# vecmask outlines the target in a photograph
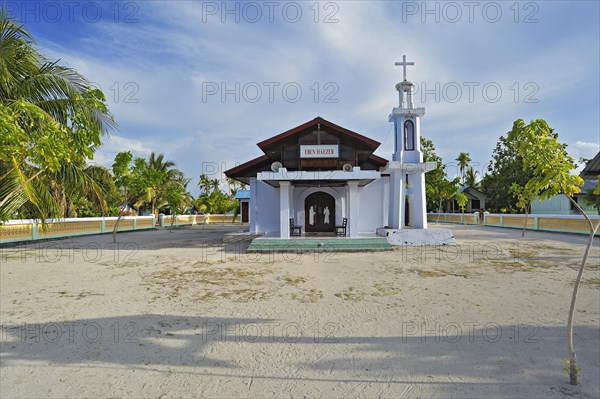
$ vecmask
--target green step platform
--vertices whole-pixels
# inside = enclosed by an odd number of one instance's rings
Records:
[[[338,239],[334,238],[284,239],[258,238],[253,240],[247,250],[247,252],[347,252],[372,251],[388,251],[393,250],[393,246],[389,244],[386,238],[382,237],[375,237],[373,238],[344,238]]]

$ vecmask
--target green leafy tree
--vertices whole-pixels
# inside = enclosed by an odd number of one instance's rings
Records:
[[[120,201],[118,205],[118,217],[113,229],[112,236],[114,242],[116,242],[118,227],[126,207],[132,199],[134,194],[132,189],[135,177],[133,173],[133,169],[131,164],[133,159],[133,154],[129,151],[122,152],[119,152],[115,157],[112,168],[114,179],[114,183],[119,194]]]
[[[457,203],[461,210],[463,216],[463,220],[465,228],[467,227],[465,218],[464,217],[465,208],[468,203],[468,199],[466,195],[464,193],[460,192],[456,193],[454,197]]]
[[[600,176],[598,176],[598,185],[594,188],[590,188],[586,191],[586,195],[583,198],[584,202],[597,210],[597,211],[600,216]]]
[[[115,157],[112,169],[115,185],[121,196],[121,201],[126,204],[132,200],[133,192],[132,193],[133,177],[134,179],[132,167],[133,154],[129,151],[125,151],[123,152],[119,152]]]
[[[8,16],[5,5],[0,10],[0,130],[0,211],[0,220],[6,220],[27,205],[44,224],[46,217],[63,217],[63,210],[53,194],[52,189],[60,185],[66,186],[62,191],[81,188],[90,183],[83,175],[87,160],[92,158],[95,150],[101,143],[101,137],[116,127],[114,120],[106,106],[104,95],[98,89],[93,89],[88,81],[73,69],[61,66],[56,62],[49,61],[36,50],[33,39],[25,29]]]
[[[494,212],[512,212],[518,209],[518,198],[511,194],[508,190],[511,185],[516,184],[521,187],[524,187],[526,183],[532,176],[530,171],[524,169],[523,161],[518,153],[514,143],[502,135],[497,143],[487,168],[487,172],[483,177],[480,183],[481,190],[486,196],[486,206]]]
[[[458,177],[450,181],[446,179],[441,181],[436,185],[432,189],[428,196],[431,196],[434,201],[436,201],[438,208],[438,212],[442,213],[442,205],[453,197],[459,188],[458,182],[459,178]],[[440,215],[438,215],[438,223],[439,221]]]
[[[441,157],[436,154],[433,142],[421,136],[420,144],[424,162],[437,162],[437,168],[425,174],[425,179],[427,202],[427,209],[442,213],[442,204],[453,196],[458,189],[458,178],[449,181]]]
[[[533,192],[540,192],[540,200],[544,200],[560,194],[566,195],[575,208],[584,215],[589,227],[590,235],[578,272],[573,289],[567,324],[567,334],[568,370],[571,384],[577,384],[579,370],[577,366],[575,349],[573,343],[573,332],[574,314],[578,291],[587,260],[593,243],[594,237],[600,223],[594,223],[586,213],[573,198],[573,195],[578,193],[583,182],[581,178],[570,173],[576,166],[573,158],[569,156],[566,150],[566,145],[560,143],[558,137],[543,119],[536,119],[527,124],[520,119],[514,122],[512,130],[508,133],[508,139],[514,143],[519,156],[523,159],[524,168],[530,171],[532,176],[525,185],[526,189]]]
[[[531,186],[521,186],[517,183],[513,183],[509,188],[509,191],[517,200],[516,206],[524,211],[525,215],[525,219],[522,231],[522,237],[524,237],[528,221],[528,217],[530,212],[531,204],[540,194],[540,191]]]

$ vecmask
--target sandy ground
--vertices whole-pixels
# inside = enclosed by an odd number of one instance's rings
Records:
[[[597,240],[577,302],[575,340],[581,374],[579,386],[571,387],[564,371],[566,320],[573,284],[586,236],[528,232],[523,240],[518,230],[451,226],[460,246],[417,248],[378,253],[250,255],[243,252],[247,243],[223,235],[241,229],[237,226],[198,226],[169,231],[155,231],[120,234],[118,245],[113,245],[109,236],[84,237],[1,249],[0,280],[0,397],[337,397],[508,397],[513,398],[600,397],[600,252]]]

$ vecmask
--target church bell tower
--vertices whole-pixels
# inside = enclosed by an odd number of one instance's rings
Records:
[[[425,113],[424,107],[415,108],[413,100],[413,89],[415,84],[406,79],[406,67],[410,65],[414,65],[414,62],[407,62],[404,54],[402,62],[396,62],[395,65],[403,67],[403,74],[404,80],[396,85],[396,89],[399,95],[399,106],[393,109],[392,113],[389,118],[390,122],[394,122],[394,153],[392,159],[399,162],[420,163],[423,159],[420,147],[420,119]]]
[[[390,175],[390,196],[389,225],[393,228],[400,229],[408,227],[422,229],[427,228],[425,186],[425,173],[438,166],[434,163],[423,163],[423,157],[420,147],[420,119],[425,113],[425,107],[414,107],[413,96],[413,89],[415,84],[406,79],[406,67],[414,64],[414,62],[407,62],[404,54],[402,63],[397,61],[394,65],[403,67],[403,81],[395,85],[399,95],[399,106],[394,108],[388,120],[394,123],[394,153],[388,167]]]

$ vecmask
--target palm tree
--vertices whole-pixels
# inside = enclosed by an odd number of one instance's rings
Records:
[[[456,159],[458,163],[459,169],[461,173],[461,180],[464,185],[465,182],[465,172],[468,165],[471,160],[470,156],[469,158],[469,153],[463,152],[462,151]]]
[[[62,161],[60,167],[57,171],[45,174],[39,178],[49,190],[60,209],[62,217],[77,217],[77,212],[73,200],[76,198],[89,197],[98,205],[100,212],[105,216],[108,212],[108,208],[104,198],[105,190],[100,183],[112,178],[107,170],[101,166],[91,165],[79,165]]]
[[[172,175],[178,170],[174,169],[169,169],[175,166],[175,163],[171,161],[164,161],[164,154],[159,154],[158,156],[152,151],[148,160],[148,167],[153,170],[165,173]]]
[[[45,217],[62,217],[61,207],[52,194],[53,184],[58,183],[82,189],[89,181],[80,176],[86,160],[92,157],[95,150],[101,143],[100,138],[117,127],[113,118],[104,104],[104,96],[99,90],[93,89],[88,81],[73,69],[64,67],[49,61],[35,49],[33,39],[25,29],[8,16],[5,5],[0,10],[0,123],[2,130],[0,137],[0,220],[7,219],[28,203],[44,223]]]
[[[478,188],[479,184],[478,180],[477,182],[477,178],[478,172],[472,167],[468,167],[465,174],[464,180],[464,184],[467,186],[473,187],[474,188]]]
[[[173,225],[174,225],[179,214],[183,213],[188,209],[192,202],[191,196],[187,191],[187,183],[189,183],[189,179],[185,178],[182,173],[182,179],[171,180],[167,185],[165,196],[167,204],[170,210],[171,220],[170,232],[172,232]]]
[[[140,206],[145,205],[150,207],[153,215],[157,216],[157,210],[166,204],[166,194],[168,183],[174,180],[184,178],[183,173],[176,169],[172,168],[175,164],[171,161],[165,161],[163,154],[156,155],[153,151],[149,157],[148,161],[142,158],[137,158],[135,161],[134,171],[137,175],[135,181],[136,190],[138,194],[138,199],[135,205]]]
[[[199,178],[198,187],[202,190],[203,194],[204,194],[208,195],[210,191],[211,185],[211,179],[205,174],[201,174]]]

